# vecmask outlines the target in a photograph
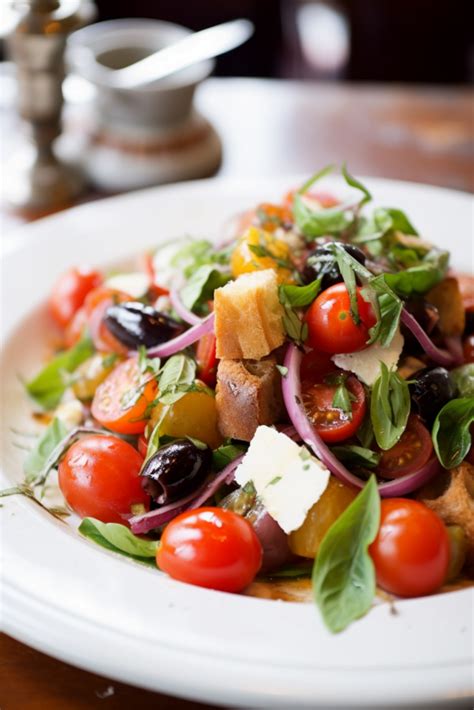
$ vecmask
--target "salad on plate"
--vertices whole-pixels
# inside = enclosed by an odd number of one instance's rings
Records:
[[[318,183],[331,169],[325,168],[276,204],[264,202],[233,219],[221,244],[191,237],[166,243],[138,258],[130,269],[108,272],[78,266],[64,273],[53,286],[48,304],[55,347],[46,365],[24,386],[46,428],[26,456],[24,483],[2,494],[26,493],[58,516],[74,513],[80,518],[79,533],[102,547],[159,570],[180,581],[221,591],[271,596],[268,589],[294,585],[311,592],[329,631],[338,632],[369,611],[376,597],[419,597],[467,583],[474,571],[474,452],[471,441],[474,418],[474,277],[451,271],[448,251],[434,245],[400,208],[370,206],[370,191],[342,167],[346,195],[333,195],[319,189]],[[64,503],[59,506],[47,502],[59,487]]]

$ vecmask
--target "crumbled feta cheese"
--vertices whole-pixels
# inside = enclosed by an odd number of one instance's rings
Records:
[[[235,480],[242,486],[252,480],[258,496],[268,512],[286,533],[298,529],[303,523],[309,510],[320,497],[328,485],[330,474],[329,470],[304,447],[298,445],[285,435],[268,426],[259,426],[241,463],[236,470]]]
[[[71,400],[63,402],[58,406],[55,412],[55,416],[63,422],[67,429],[71,430],[83,423],[84,419],[84,409],[80,401],[76,399],[71,399]]]
[[[111,276],[106,280],[105,285],[110,288],[123,291],[133,297],[138,299],[143,297],[149,289],[150,285],[150,279],[147,274],[140,272],[134,272],[132,273],[122,273]]]
[[[373,344],[361,351],[343,354],[337,354],[332,357],[333,362],[341,369],[350,371],[357,375],[359,379],[369,386],[373,385],[379,376],[381,368],[379,363],[384,362],[389,369],[396,367],[403,348],[404,340],[399,330],[395,334],[391,343],[388,347],[382,347],[378,342]]]

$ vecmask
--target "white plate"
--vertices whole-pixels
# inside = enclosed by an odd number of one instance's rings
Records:
[[[3,570],[2,616],[7,633],[45,652],[89,670],[141,686],[186,697],[223,704],[292,708],[301,707],[368,706],[460,702],[472,693],[473,591],[467,590],[397,603],[395,616],[382,604],[341,634],[333,636],[326,631],[314,606],[256,599],[204,590],[175,582],[165,576],[107,552],[80,538],[73,526],[56,521],[30,501],[17,497],[2,500]],[[288,179],[249,181],[205,181],[145,191],[82,206],[22,228],[6,242],[3,264],[3,328],[6,342],[1,365],[3,384],[3,445],[1,487],[21,479],[22,452],[14,448],[10,426],[31,429],[32,425],[17,374],[30,375],[40,363],[47,335],[41,304],[55,276],[70,265],[89,263],[100,265],[123,258],[161,241],[189,233],[198,236],[217,236],[228,216],[262,200],[277,199],[296,180]],[[367,180],[378,204],[403,207],[426,237],[453,250],[453,265],[467,270],[472,259],[471,235],[472,203],[468,195],[424,186],[381,180]]]

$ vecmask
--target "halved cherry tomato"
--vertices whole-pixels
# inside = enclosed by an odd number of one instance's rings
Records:
[[[115,338],[104,324],[103,319],[108,308],[115,304],[134,300],[131,296],[122,291],[105,287],[101,287],[90,292],[85,301],[84,306],[92,340],[97,350],[108,352],[115,352],[119,354],[127,354],[127,348]]]
[[[97,389],[92,402],[91,411],[93,417],[101,424],[112,431],[127,434],[139,434],[143,432],[148,420],[147,411],[149,406],[155,398],[157,387],[156,380],[150,378],[148,373],[144,375],[140,371],[136,358],[131,358],[119,364]]]
[[[86,297],[89,292],[100,285],[102,281],[102,276],[99,271],[85,269],[73,268],[61,275],[54,285],[48,301],[49,310],[52,316],[59,326],[65,328],[74,315],[83,304]]]
[[[364,387],[354,375],[347,376],[329,360],[325,360],[326,355],[313,351],[304,356],[301,369],[302,397],[303,405],[314,428],[324,441],[331,443],[340,442],[354,435],[362,422],[366,411],[366,397]],[[344,384],[353,400],[351,400],[351,413],[345,412],[341,409],[334,406],[333,402],[340,378],[344,378]]]
[[[439,516],[422,503],[411,499],[394,498],[381,501],[381,520],[378,535],[369,550],[375,566],[377,582],[383,589],[400,596],[411,597],[426,595],[436,591],[444,582],[449,564],[450,544],[447,530]]]
[[[64,334],[64,341],[67,348],[73,347],[81,338],[87,325],[87,317],[85,308],[83,306],[78,309],[66,327]]]
[[[104,435],[85,436],[71,446],[59,465],[59,486],[66,500],[73,510],[81,517],[94,517],[106,523],[112,522],[125,523],[123,515],[130,514],[132,505],[141,504],[148,510],[150,498],[143,490],[139,474],[144,458],[128,443],[116,437]]]
[[[216,338],[214,334],[210,333],[202,337],[197,344],[196,356],[198,378],[211,388],[215,387],[216,383],[216,374],[218,361],[216,355]]]
[[[380,451],[381,457],[377,470],[378,475],[384,478],[393,479],[401,477],[416,471],[424,466],[429,460],[433,451],[433,446],[431,436],[427,429],[416,415],[410,415],[406,428],[399,441],[391,448],[385,451]]]
[[[203,587],[230,592],[240,592],[252,581],[260,568],[262,560],[262,547],[251,524],[242,517],[231,511],[220,508],[205,507],[199,509],[188,511],[178,516],[165,528],[156,557],[158,567],[176,580]]]
[[[309,331],[309,344],[314,348],[329,353],[351,353],[363,349],[366,345],[369,338],[369,329],[376,324],[376,317],[370,303],[364,300],[361,294],[361,288],[357,286],[357,301],[360,319],[359,325],[355,324],[350,311],[350,298],[345,284],[341,282],[330,287],[322,292],[311,305],[305,316]]]

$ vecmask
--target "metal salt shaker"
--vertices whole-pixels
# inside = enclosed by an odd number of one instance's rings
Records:
[[[7,188],[5,197],[10,206],[33,217],[52,212],[68,205],[79,195],[84,186],[83,178],[75,168],[60,161],[54,153],[53,144],[61,132],[61,113],[63,104],[62,85],[65,73],[64,64],[64,53],[67,35],[92,19],[96,10],[91,3],[80,0],[29,0],[26,11],[20,18],[8,42],[9,53],[17,68],[18,86],[18,109],[21,117],[29,124],[31,143],[21,154],[14,155],[9,167]]]

